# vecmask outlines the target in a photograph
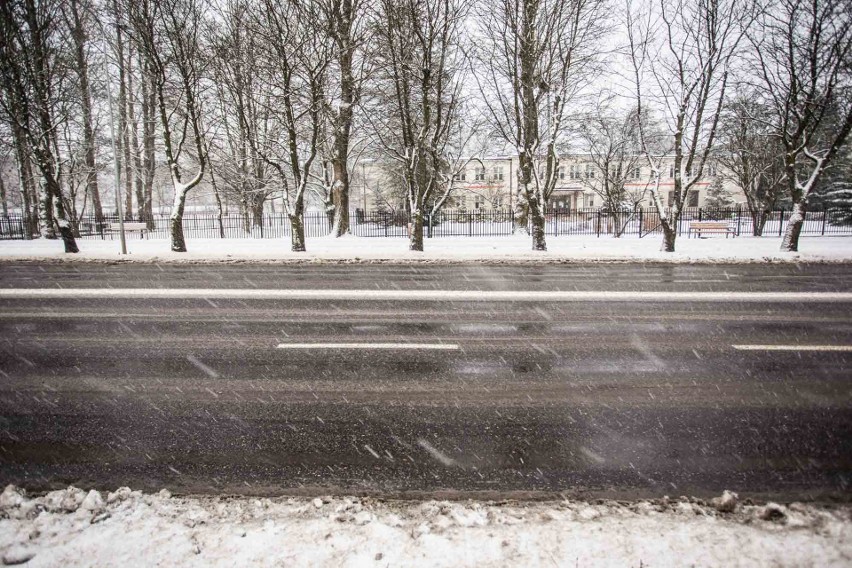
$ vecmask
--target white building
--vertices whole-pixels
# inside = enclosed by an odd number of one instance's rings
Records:
[[[517,156],[495,156],[479,159],[471,159],[456,178],[455,188],[447,208],[467,210],[511,208],[514,204],[518,182],[517,177],[519,162]],[[573,154],[561,157],[557,175],[557,182],[548,204],[548,209],[566,209],[573,210],[603,206],[603,198],[596,190],[602,172],[587,155]],[[400,184],[389,176],[378,162],[368,161],[356,168],[350,195],[352,207],[369,210],[403,208],[405,196]],[[745,197],[739,187],[731,181],[730,176],[724,176],[715,163],[707,163],[704,169],[704,174],[687,196],[686,207],[704,207],[708,196],[707,191],[715,179],[719,179],[734,204],[745,204]],[[647,164],[635,165],[626,185],[627,192],[636,196],[635,200],[643,207],[652,207],[651,194],[651,170]],[[662,178],[660,188],[670,203],[673,198],[674,180],[673,158],[662,159]]]

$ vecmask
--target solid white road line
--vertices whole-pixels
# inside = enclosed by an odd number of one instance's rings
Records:
[[[405,349],[428,350],[439,350],[446,351],[459,349],[458,344],[435,344],[413,343],[284,343],[277,345],[277,349],[375,349],[392,350]]]
[[[640,302],[767,302],[802,303],[852,302],[852,292],[674,292],[652,291],[639,292],[625,291],[493,291],[471,290],[358,290],[346,289],[312,290],[278,289],[133,288],[82,288],[46,289],[10,288],[0,290],[0,299],[109,299],[113,298],[182,299],[330,300],[349,301],[367,300],[384,301],[411,301],[534,302],[546,301],[555,302],[587,302],[591,301]]]
[[[732,345],[733,349],[745,351],[804,351],[827,352],[852,352],[852,346],[848,345],[759,345]]]

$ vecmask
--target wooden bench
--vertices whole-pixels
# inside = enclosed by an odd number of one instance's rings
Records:
[[[148,225],[144,222],[123,222],[124,230],[128,232],[140,231],[140,239],[145,237],[145,234],[149,232]],[[122,229],[120,223],[116,222],[106,223],[105,230],[111,232],[118,232]]]
[[[727,221],[700,221],[698,222],[691,222],[688,231],[688,239],[694,232],[700,239],[702,233],[719,234],[725,234],[726,238],[730,234],[736,236],[736,229],[732,228]]]

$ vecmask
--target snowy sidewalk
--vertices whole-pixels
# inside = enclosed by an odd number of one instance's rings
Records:
[[[470,261],[495,262],[628,261],[677,262],[852,262],[852,237],[803,237],[800,242],[800,253],[779,252],[780,238],[736,238],[678,239],[676,253],[660,252],[661,240],[659,236],[621,238],[585,236],[548,237],[548,252],[532,252],[529,237],[456,237],[425,239],[423,253],[407,251],[408,243],[406,238],[374,238],[350,236],[338,239],[327,237],[307,239],[307,253],[292,253],[288,239],[187,239],[188,253],[171,253],[168,240],[152,240],[128,239],[129,255],[119,255],[119,241],[79,240],[80,253],[76,255],[64,254],[62,241],[40,239],[32,241],[0,241],[0,260],[51,259],[108,261],[120,260],[151,262],[295,262],[299,261],[434,262]]]
[[[351,498],[325,498],[171,497],[165,489],[156,495],[146,495],[123,488],[106,496],[71,488],[32,499],[9,486],[0,497],[0,551],[6,564],[27,562],[27,566],[578,566],[823,566],[848,566],[852,555],[852,520],[849,507],[824,508],[805,505],[736,505],[735,511],[722,513],[732,502],[708,504],[692,499],[645,501],[627,504],[612,502],[589,503],[572,501],[498,504],[478,502],[389,502]]]

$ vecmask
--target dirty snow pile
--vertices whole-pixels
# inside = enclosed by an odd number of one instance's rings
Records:
[[[852,558],[852,509],[846,506],[829,507],[741,503],[733,492],[708,502],[686,497],[634,502],[491,502],[387,501],[348,497],[330,498],[172,497],[166,489],[154,495],[123,488],[107,494],[70,487],[35,498],[10,485],[0,494],[0,551],[3,563],[33,566],[459,566],[674,566],[848,566]]]

